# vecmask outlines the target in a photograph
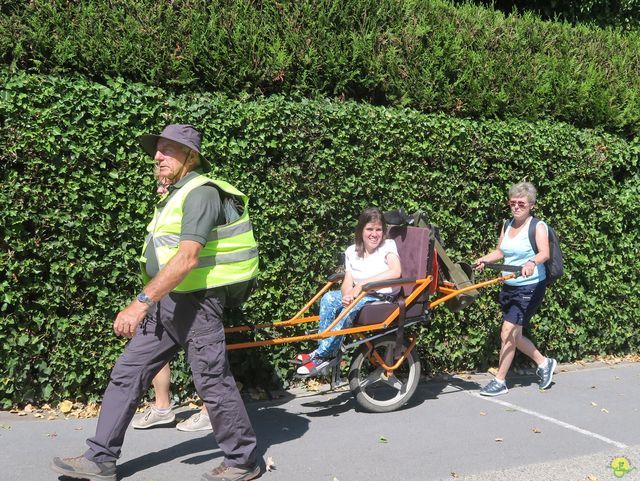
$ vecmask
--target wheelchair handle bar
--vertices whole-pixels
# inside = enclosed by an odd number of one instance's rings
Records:
[[[522,266],[509,265],[503,264],[488,263],[484,263],[485,268],[491,269],[493,270],[511,272],[516,272],[518,273],[522,271]],[[473,266],[473,267],[477,266],[477,264]]]

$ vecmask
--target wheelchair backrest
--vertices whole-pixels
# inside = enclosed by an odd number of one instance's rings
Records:
[[[403,225],[394,225],[389,228],[387,236],[395,241],[400,259],[402,270],[402,278],[408,278],[423,279],[429,274],[433,275],[433,280],[429,288],[428,293],[434,293],[437,286],[437,257],[433,255],[434,249],[431,239],[429,228],[423,227],[415,227]],[[404,298],[412,292],[416,285],[412,283],[403,285],[401,294]]]

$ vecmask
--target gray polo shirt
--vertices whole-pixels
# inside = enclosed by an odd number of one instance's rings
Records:
[[[198,242],[204,246],[212,229],[216,226],[225,224],[225,215],[222,207],[219,189],[212,185],[204,185],[197,187],[190,192],[185,199],[181,227],[180,240],[192,240]],[[159,272],[159,266],[153,245],[149,242],[144,254],[147,261],[145,266],[147,275],[153,277]],[[169,188],[169,195],[158,205],[158,209],[162,209],[173,195],[189,181],[201,173],[197,171],[192,171]]]

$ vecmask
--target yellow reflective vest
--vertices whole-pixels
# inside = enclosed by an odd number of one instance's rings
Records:
[[[160,209],[156,207],[154,216],[147,228],[148,234],[144,242],[140,260],[144,283],[150,280],[145,269],[146,260],[144,254],[150,242],[155,250],[160,270],[177,253],[179,245],[184,202],[188,194],[197,187],[207,184],[213,184],[224,192],[240,199],[244,208],[239,218],[229,223],[214,227],[209,234],[207,242],[200,251],[198,266],[188,273],[181,283],[173,289],[173,292],[187,293],[248,281],[256,277],[258,273],[258,252],[248,212],[248,197],[225,181],[212,179],[204,175],[199,174],[174,193],[165,206]]]

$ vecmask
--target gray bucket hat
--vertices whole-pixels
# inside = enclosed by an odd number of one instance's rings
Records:
[[[204,172],[208,172],[212,169],[209,161],[201,155],[200,150],[202,133],[191,124],[168,124],[159,135],[151,134],[142,135],[138,140],[146,153],[152,157],[155,157],[157,143],[158,139],[162,138],[173,141],[199,153],[200,157],[201,166]]]

